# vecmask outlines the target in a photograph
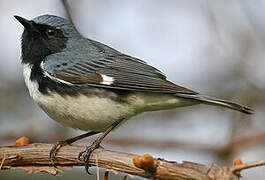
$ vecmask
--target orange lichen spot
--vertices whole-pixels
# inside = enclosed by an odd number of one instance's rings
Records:
[[[233,164],[234,166],[238,166],[243,164],[242,160],[239,158],[238,158],[234,160]],[[236,171],[234,172],[236,176],[237,175],[238,177],[242,177],[241,174],[241,170]]]
[[[141,156],[134,156],[133,158],[133,162],[136,167],[143,169],[147,171],[155,171],[156,169],[155,161],[153,157],[152,156],[148,154],[145,154]]]
[[[241,159],[239,158],[238,158],[234,160],[233,165],[236,166],[244,164],[243,163]]]
[[[24,146],[29,144],[29,139],[28,138],[23,136],[24,137],[21,137],[15,141],[14,145],[12,146]]]

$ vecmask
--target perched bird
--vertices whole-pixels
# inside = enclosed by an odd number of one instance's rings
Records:
[[[98,148],[104,137],[113,129],[121,123],[142,112],[162,110],[199,104],[204,104],[220,106],[236,110],[248,114],[252,113],[251,108],[227,101],[205,96],[193,91],[175,84],[167,80],[165,75],[160,71],[141,60],[122,53],[99,42],[84,37],[75,31],[73,26],[67,19],[52,15],[44,15],[36,17],[32,20],[28,20],[18,16],[14,16],[24,27],[24,31],[22,37],[22,63],[24,70],[25,83],[28,88],[30,95],[39,106],[54,120],[65,126],[80,129],[86,131],[90,131],[85,134],[56,143],[50,153],[51,163],[54,164],[56,153],[60,147],[66,144],[70,144],[82,138],[90,136],[99,133],[104,133],[96,139],[92,145],[87,147],[86,151],[80,153],[78,158],[85,161],[87,173],[89,168],[88,163],[89,157],[92,151]]]

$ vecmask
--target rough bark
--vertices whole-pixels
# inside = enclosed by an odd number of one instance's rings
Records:
[[[122,172],[143,177],[149,178],[174,180],[177,179],[194,179],[198,180],[207,179],[218,179],[223,180],[238,179],[238,172],[243,169],[264,165],[265,161],[261,161],[248,164],[243,164],[231,167],[218,167],[215,163],[211,166],[190,162],[186,162],[180,163],[167,161],[159,158],[157,159],[153,159],[153,163],[152,168],[142,166],[141,168],[133,162],[136,156],[138,155],[126,153],[102,149],[97,149],[92,153],[90,163],[92,166],[96,166],[108,169],[113,171]],[[79,146],[71,145],[62,147],[57,155],[57,164],[60,169],[57,169],[51,166],[49,156],[49,152],[53,145],[51,144],[29,144],[31,145],[15,147],[14,146],[0,147],[0,170],[20,168],[25,170],[29,173],[46,172],[54,175],[62,171],[62,167],[68,169],[74,166],[84,166],[83,162],[78,160],[78,153],[84,150],[86,146]]]

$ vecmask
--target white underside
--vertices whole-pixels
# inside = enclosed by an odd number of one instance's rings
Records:
[[[54,92],[50,92],[49,95],[44,95],[39,92],[37,82],[31,81],[30,78],[31,70],[31,66],[26,64],[24,67],[24,74],[25,82],[29,90],[30,95],[39,106],[54,120],[65,126],[68,126],[73,128],[77,128],[82,130],[103,131],[109,127],[112,123],[116,121],[122,117],[127,119],[144,111],[149,111],[174,108],[181,106],[185,106],[194,104],[195,103],[185,100],[176,98],[169,95],[164,94],[148,93],[142,93],[138,92],[131,94],[128,98],[128,103],[120,103],[109,98],[100,97],[93,95],[86,96],[81,94],[77,96],[62,96]]]
[[[77,96],[62,96],[56,93],[50,92],[48,96],[39,92],[37,82],[30,80],[31,67],[27,65],[24,65],[24,76],[26,84],[29,90],[30,95],[39,106],[53,119],[63,125],[84,130],[103,131],[107,128],[113,123],[123,117],[127,118],[135,114],[134,109],[130,108],[127,106],[122,106],[118,103],[108,98],[102,98],[92,95],[87,96],[81,94]]]

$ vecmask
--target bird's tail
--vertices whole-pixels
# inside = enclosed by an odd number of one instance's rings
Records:
[[[177,93],[176,96],[179,97],[183,98],[192,99],[199,101],[204,104],[214,105],[216,106],[220,106],[228,108],[239,111],[246,114],[252,114],[255,112],[250,108],[245,106],[232,102],[220,99],[218,99],[202,95],[198,94],[193,95],[191,94],[185,94]]]

